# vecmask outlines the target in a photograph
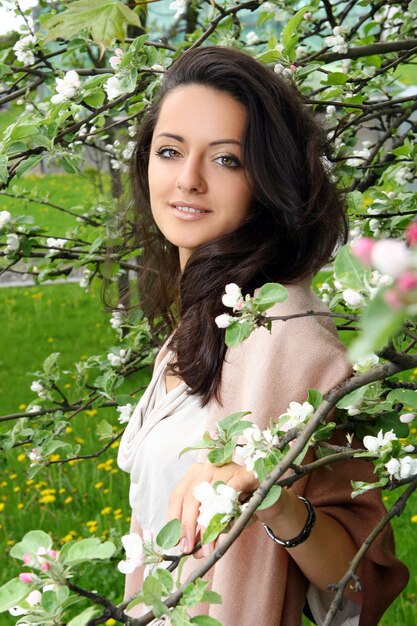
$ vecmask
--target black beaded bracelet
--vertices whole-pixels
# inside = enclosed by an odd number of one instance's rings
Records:
[[[316,521],[316,515],[313,507],[311,503],[305,498],[301,496],[296,496],[303,501],[305,505],[308,512],[308,516],[304,527],[301,532],[297,536],[292,539],[288,540],[283,540],[276,536],[273,532],[267,525],[263,525],[266,532],[269,537],[276,543],[287,548],[292,548],[297,546],[307,540]]]

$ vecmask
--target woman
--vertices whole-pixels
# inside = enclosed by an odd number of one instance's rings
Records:
[[[323,146],[322,133],[302,105],[296,91],[267,68],[237,50],[209,47],[184,53],[167,72],[157,101],[151,108],[142,127],[134,154],[133,181],[137,201],[139,234],[145,245],[140,290],[143,308],[152,321],[163,316],[172,332],[158,357],[153,379],[126,429],[119,452],[119,465],[131,474],[132,533],[146,527],[156,533],[169,518],[181,519],[181,552],[191,553],[198,538],[198,505],[192,489],[201,482],[222,480],[246,495],[253,492],[258,484],[253,474],[235,462],[219,468],[190,453],[178,458],[180,450],[195,443],[220,419],[236,411],[251,410],[250,419],[264,429],[272,416],[283,414],[291,401],[305,402],[309,387],[325,392],[351,374],[344,350],[327,318],[307,317],[273,323],[272,333],[260,328],[237,349],[226,351],[223,331],[215,326],[215,317],[225,311],[221,301],[226,283],[237,283],[248,294],[266,282],[283,282],[288,288],[288,300],[269,311],[276,315],[325,309],[310,290],[310,279],[347,235],[343,205],[322,164]],[[220,620],[224,626],[298,626],[306,599],[319,624],[332,597],[326,588],[341,578],[360,544],[384,512],[377,494],[351,500],[351,479],[371,480],[368,464],[357,459],[316,472],[283,491],[278,503],[259,513],[226,554],[208,573],[213,589],[221,593],[223,604],[198,609]],[[376,625],[381,614],[407,581],[406,569],[392,556],[392,541],[389,529],[373,545],[359,571],[363,592],[345,591],[346,603],[335,624]],[[140,586],[142,572],[136,571],[127,579],[126,596],[130,597]],[[376,597],[382,584],[386,594]]]

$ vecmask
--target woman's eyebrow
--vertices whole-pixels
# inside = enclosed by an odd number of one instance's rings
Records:
[[[225,144],[232,144],[236,145],[241,146],[241,142],[237,140],[233,139],[220,139],[222,140],[217,140],[209,143],[211,144],[208,145],[213,146]],[[186,142],[184,138],[178,135],[170,133],[159,133],[156,138],[163,137],[165,137],[173,139],[181,143],[182,143]]]

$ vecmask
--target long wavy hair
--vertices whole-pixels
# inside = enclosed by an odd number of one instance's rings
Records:
[[[347,228],[344,204],[322,161],[327,146],[323,131],[303,104],[297,90],[267,67],[241,51],[219,47],[204,47],[185,52],[175,60],[167,72],[156,100],[149,110],[139,132],[132,162],[132,180],[135,203],[137,235],[143,248],[142,269],[139,279],[140,302],[151,323],[164,319],[171,333],[170,346],[176,356],[169,370],[185,381],[193,394],[200,394],[203,405],[219,395],[222,367],[226,351],[224,332],[214,324],[215,317],[225,311],[221,298],[226,283],[237,282],[245,295],[266,282],[293,283],[313,274],[331,259],[336,247],[346,240]],[[247,114],[242,137],[243,163],[252,189],[252,200],[248,215],[241,225],[232,232],[206,243],[194,251],[181,274],[177,248],[165,239],[153,222],[149,198],[148,165],[152,135],[164,100],[172,90],[191,85],[203,85],[226,93],[245,106]]]

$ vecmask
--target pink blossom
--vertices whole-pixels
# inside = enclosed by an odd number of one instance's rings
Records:
[[[31,565],[33,561],[33,558],[31,554],[29,553],[25,553],[22,558],[23,562],[27,565]]]
[[[290,70],[295,71],[297,68],[297,66],[293,64],[290,65]]]
[[[399,295],[395,290],[391,289],[387,291],[386,291],[383,296],[386,303],[391,309],[398,309],[402,308],[403,304],[403,302]]]
[[[417,243],[417,220],[413,220],[408,226],[406,230],[406,235],[407,243],[411,246],[416,245]]]
[[[383,274],[387,274],[396,279],[409,268],[411,257],[410,252],[405,243],[405,242],[393,239],[384,239],[376,242],[371,251],[371,262],[373,267]]]
[[[49,563],[45,561],[42,563],[41,564],[40,568],[42,571],[46,571],[50,569],[51,567],[50,563]]]
[[[396,286],[400,291],[406,292],[411,291],[417,288],[417,274],[411,271],[406,271],[397,279]]]
[[[20,573],[19,576],[20,581],[24,583],[28,583],[28,584],[33,582],[34,578],[33,574],[28,572],[22,572],[24,573]]]
[[[371,253],[374,246],[376,242],[372,239],[367,237],[361,237],[352,242],[351,246],[352,254],[360,261],[365,265],[371,265]]]

